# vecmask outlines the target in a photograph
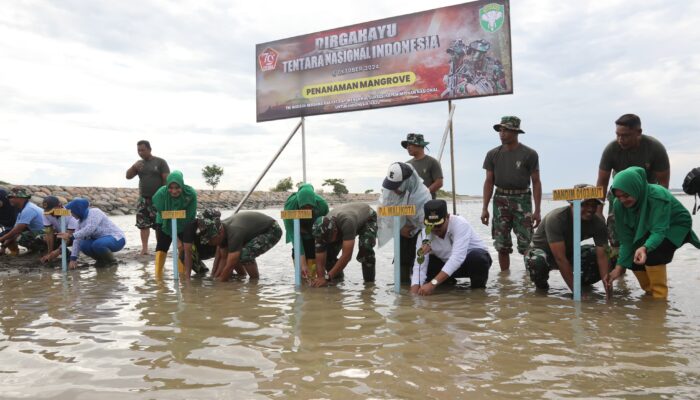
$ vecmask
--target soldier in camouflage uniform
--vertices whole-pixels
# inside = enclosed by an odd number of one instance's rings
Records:
[[[256,258],[271,249],[282,238],[282,230],[278,223],[271,217],[260,212],[244,211],[233,215],[222,221],[217,236],[209,239],[208,244],[219,246],[212,275],[216,280],[225,281],[231,279],[234,270],[238,277],[243,277],[247,274],[251,279],[259,279],[259,273]]]
[[[17,245],[23,246],[30,252],[41,252],[47,249],[46,243],[44,240],[44,229],[43,210],[39,207],[30,201],[31,196],[25,188],[19,187],[14,187],[7,196],[11,205],[18,210],[15,225],[11,230],[0,237],[0,254],[5,254],[5,248],[9,248],[12,254],[18,254],[18,250]]]
[[[524,254],[531,240],[533,227],[536,228],[540,222],[541,187],[538,156],[536,151],[519,142],[519,134],[525,133],[520,127],[520,118],[513,116],[503,116],[500,123],[492,126],[499,134],[502,145],[491,150],[487,153],[483,166],[486,171],[486,177],[483,190],[483,206],[481,218],[483,224],[488,225],[490,217],[488,206],[493,196],[492,235],[495,247],[499,254],[499,264],[502,271],[508,270],[510,265],[510,254],[513,250],[511,230],[515,233],[517,240],[517,249],[520,254]],[[534,198],[534,213],[532,207],[532,198]],[[532,182],[532,190],[529,189]]]
[[[573,243],[573,204],[555,209],[546,215],[541,224],[537,229],[530,245],[524,256],[525,267],[530,277],[538,289],[545,290],[549,289],[548,280],[550,270],[559,270],[568,288],[573,289],[573,258],[574,246],[580,246],[580,243]],[[607,244],[607,232],[604,219],[596,214],[597,207],[603,203],[603,199],[586,199],[581,202],[581,241],[593,237],[594,245],[588,244],[581,246],[581,281],[583,285],[590,285],[599,281],[609,272],[610,266],[606,252]],[[582,184],[574,186],[578,188],[593,187],[589,185]],[[608,288],[604,286],[607,292]]]
[[[203,261],[208,259],[215,258],[217,251],[217,245],[210,242],[223,232],[220,218],[221,214],[218,210],[212,209],[207,209],[198,212],[196,218],[185,226],[182,236],[183,248],[184,251],[179,254],[180,258],[185,266],[185,277],[189,278],[192,270],[198,275],[202,275],[209,271]]]
[[[326,268],[317,267],[317,279],[311,283],[313,287],[325,286],[335,278],[340,278],[343,270],[351,259],[356,236],[358,240],[358,254],[356,259],[362,266],[363,278],[365,282],[373,282],[375,277],[375,270],[376,262],[374,249],[377,237],[377,214],[369,205],[362,203],[350,203],[336,207],[325,217],[319,217],[314,223],[312,232],[315,239],[315,246],[317,266],[322,265]]]

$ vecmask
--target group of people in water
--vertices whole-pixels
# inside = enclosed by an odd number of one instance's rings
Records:
[[[581,240],[592,238],[594,243],[581,246],[583,284],[602,282],[607,294],[612,294],[612,282],[630,268],[644,291],[656,298],[667,298],[666,267],[679,247],[688,242],[700,249],[700,241],[693,231],[691,214],[668,190],[670,167],[665,149],[659,141],[642,133],[641,121],[635,114],[625,114],[615,121],[617,138],[604,149],[599,168],[597,185],[607,189],[611,177],[607,223],[603,216],[604,199],[584,199],[581,204]],[[204,275],[209,270],[203,261],[213,259],[211,277],[219,281],[247,277],[258,279],[259,271],[256,259],[279,242],[284,232],[274,218],[260,212],[242,211],[222,220],[220,211],[208,208],[198,211],[196,190],[185,184],[182,172],[170,170],[166,161],[152,154],[149,141],[139,141],[136,146],[140,159],[126,171],[127,180],[138,176],[140,193],[135,222],[141,232],[142,254],[147,254],[151,228],[156,230],[155,275],[162,276],[168,248],[177,239],[179,272],[188,280],[192,274]],[[488,248],[464,216],[448,214],[446,201],[435,198],[444,181],[439,161],[424,153],[428,144],[422,134],[410,133],[401,144],[412,158],[406,162],[392,163],[382,184],[381,206],[415,205],[416,214],[400,218],[401,283],[410,285],[410,293],[430,296],[438,286],[456,282],[456,278],[469,278],[472,288],[485,288],[492,261]],[[490,225],[501,271],[508,270],[513,246],[511,232],[515,233],[518,252],[523,256],[526,269],[537,289],[547,291],[550,270],[558,270],[569,288],[573,288],[573,248],[582,244],[573,242],[573,205],[560,207],[540,217],[541,191],[538,153],[518,140],[523,131],[518,117],[506,116],[493,126],[502,143],[487,153],[483,166],[486,172],[481,223]],[[18,245],[42,254],[41,261],[48,262],[59,257],[61,239],[71,245],[70,266],[75,268],[80,252],[97,260],[98,266],[114,263],[113,253],[125,248],[125,234],[98,208],[91,207],[87,199],[76,198],[64,205],[54,195],[43,199],[43,210],[30,201],[31,195],[21,186],[8,191],[0,189],[0,255],[18,255]],[[382,218],[366,203],[346,203],[330,209],[325,199],[309,184],[303,184],[285,201],[284,210],[311,210],[312,218],[300,220],[300,250],[302,273],[312,287],[326,286],[341,278],[357,244],[357,257],[365,283],[375,281],[375,245],[383,246],[393,238],[394,218]],[[161,216],[163,211],[184,211],[185,217],[177,220],[175,226]],[[64,208],[70,211],[64,233],[54,210]],[[284,220],[286,243],[294,242],[294,232],[292,220]],[[683,185],[698,188],[700,176]],[[593,187],[582,183],[575,187]]]

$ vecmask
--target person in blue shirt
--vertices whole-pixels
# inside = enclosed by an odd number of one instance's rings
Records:
[[[15,225],[10,231],[0,237],[0,254],[5,254],[5,248],[9,249],[12,254],[18,254],[18,245],[26,247],[29,253],[36,252],[40,252],[46,250],[46,243],[44,240],[43,210],[39,207],[30,201],[31,196],[26,189],[19,187],[14,187],[7,196],[11,205],[18,210]]]

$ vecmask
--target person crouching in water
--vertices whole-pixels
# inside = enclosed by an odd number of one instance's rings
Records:
[[[44,211],[43,219],[44,223],[45,241],[47,245],[47,254],[40,259],[42,263],[49,262],[57,258],[61,255],[61,241],[57,239],[56,234],[61,232],[60,218],[51,213],[57,209],[64,209],[58,198],[54,196],[47,196],[42,203],[42,207]],[[66,232],[72,233],[78,228],[78,220],[71,215],[65,217]],[[77,257],[77,248],[73,247],[71,253]],[[67,241],[67,247],[71,247],[73,242]]]
[[[157,209],[156,222],[156,234],[157,242],[156,246],[155,269],[156,277],[162,276],[166,259],[167,252],[171,245],[174,236],[178,236],[174,239],[182,239],[182,234],[186,225],[194,220],[196,216],[197,200],[197,195],[195,190],[191,186],[185,185],[182,172],[178,171],[174,171],[168,175],[165,186],[161,186],[152,197],[152,204]],[[187,216],[183,219],[177,219],[176,225],[177,231],[172,233],[172,220],[162,219],[161,213],[164,211],[180,211],[185,210]],[[178,269],[180,274],[185,273],[185,268],[182,262],[178,262]]]
[[[123,231],[110,220],[103,211],[97,208],[90,208],[88,200],[81,198],[75,198],[64,207],[71,211],[72,216],[79,221],[77,229],[72,233],[56,233],[58,239],[73,240],[74,251],[71,256],[69,266],[72,269],[76,267],[79,254],[81,252],[96,260],[96,266],[106,266],[116,263],[113,253],[122,250],[126,243]]]
[[[524,256],[524,263],[531,280],[536,285],[537,289],[545,291],[549,289],[548,279],[550,270],[559,270],[567,286],[572,290],[574,285],[573,258],[574,246],[581,246],[581,285],[591,285],[597,282],[607,275],[610,269],[610,262],[606,254],[607,236],[607,229],[604,219],[596,213],[598,207],[603,203],[602,199],[591,198],[581,201],[581,240],[593,238],[595,245],[582,245],[573,242],[573,204],[555,209],[550,212],[543,218],[534,235],[531,243]],[[579,184],[574,188],[591,188],[591,185]],[[608,297],[609,293],[608,287],[604,285]]]
[[[222,230],[222,223],[220,219],[221,214],[218,210],[212,209],[206,209],[197,213],[196,218],[192,221],[185,225],[182,235],[183,251],[179,253],[180,260],[185,265],[185,278],[189,280],[192,270],[198,275],[203,275],[209,270],[202,261],[214,258],[214,265],[217,265],[218,245],[221,238],[217,241],[216,239]]]
[[[690,213],[669,190],[659,185],[648,183],[645,170],[639,167],[630,167],[615,175],[611,189],[615,197],[613,208],[616,225],[616,231],[620,244],[620,250],[617,264],[604,281],[610,287],[613,281],[621,275],[624,269],[631,269],[645,292],[654,298],[665,299],[668,293],[666,265],[672,261],[675,251],[687,242],[700,249],[700,241],[693,231]]]
[[[328,285],[335,279],[341,279],[344,269],[351,260],[356,236],[358,240],[358,253],[356,260],[361,263],[364,282],[374,282],[376,262],[374,249],[377,237],[377,214],[369,205],[362,203],[347,203],[334,208],[327,216],[318,218],[314,223],[312,232],[315,239],[315,254],[317,265],[316,272],[317,278],[311,283],[311,287],[320,287]]]
[[[425,223],[426,227],[419,236],[416,249],[417,256],[414,265],[411,280],[411,293],[425,296],[432,294],[437,286],[453,278],[470,278],[471,288],[485,288],[489,270],[492,264],[492,259],[484,243],[463,216],[447,214],[447,203],[443,200],[431,200],[424,204]]]
[[[278,223],[271,217],[259,212],[248,211],[235,214],[223,220],[216,236],[208,240],[208,244],[218,246],[218,251],[211,277],[219,281],[228,281],[236,271],[236,277],[243,277],[247,275],[252,279],[259,279],[259,272],[256,258],[263,254],[273,247],[282,238],[282,230]]]

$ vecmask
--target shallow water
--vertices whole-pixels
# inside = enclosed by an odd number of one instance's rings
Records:
[[[289,246],[280,244],[258,260],[262,276],[258,283],[241,282],[219,283],[198,279],[175,286],[170,268],[163,282],[154,280],[152,259],[106,269],[82,269],[63,275],[60,270],[42,269],[30,274],[4,273],[0,278],[0,398],[119,399],[163,398],[174,399],[207,398],[438,398],[700,398],[700,313],[694,296],[700,281],[700,251],[685,245],[669,267],[670,294],[668,303],[645,299],[631,273],[615,288],[614,300],[606,302],[600,285],[585,293],[584,301],[575,305],[558,273],[551,273],[549,295],[537,294],[526,276],[521,258],[514,256],[510,273],[502,274],[493,267],[486,290],[471,291],[467,283],[443,290],[424,299],[393,292],[392,245],[378,250],[377,284],[363,285],[359,265],[353,260],[346,270],[346,279],[336,287],[295,291]],[[458,208],[485,239],[489,229],[478,222],[481,202],[462,202]],[[129,248],[140,246],[132,217],[117,217],[116,222],[127,230]],[[563,203],[543,202],[545,212]],[[263,211],[278,217],[276,209]]]

